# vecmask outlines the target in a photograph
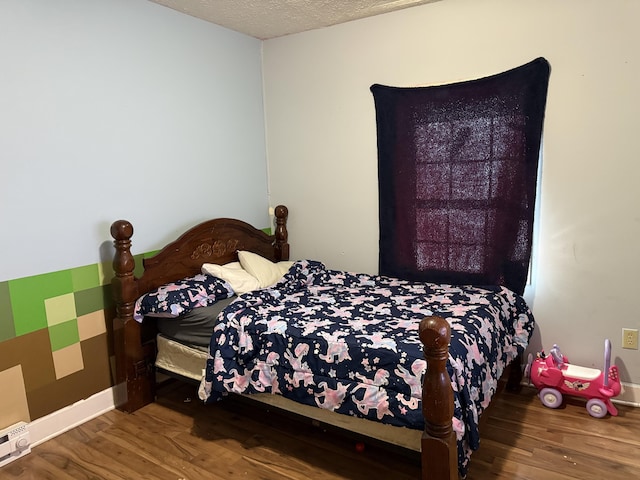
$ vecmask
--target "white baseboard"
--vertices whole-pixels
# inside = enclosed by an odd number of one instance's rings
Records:
[[[636,384],[622,382],[623,390],[619,396],[612,400],[615,403],[627,405],[636,407],[640,407],[640,385]]]
[[[103,414],[115,408],[115,388],[113,387],[99,392],[86,399],[77,402],[69,406],[37,419],[29,423],[29,430],[32,448],[69,430]]]

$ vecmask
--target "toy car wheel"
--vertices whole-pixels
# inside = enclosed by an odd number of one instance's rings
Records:
[[[586,408],[590,415],[596,418],[602,418],[606,416],[608,411],[605,403],[599,399],[595,398],[587,401]]]
[[[541,401],[546,407],[551,408],[558,408],[562,403],[563,398],[561,393],[557,390],[552,388],[544,388],[539,392],[539,397]]]

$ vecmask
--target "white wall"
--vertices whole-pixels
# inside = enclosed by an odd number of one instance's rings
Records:
[[[378,252],[377,159],[374,103],[369,88],[373,83],[401,86],[441,84],[492,75],[544,55],[552,66],[545,125],[539,232],[534,285],[526,295],[539,323],[535,347],[559,343],[573,363],[602,368],[603,338],[610,337],[614,346],[613,356],[626,382],[640,383],[640,351],[621,350],[621,327],[640,328],[640,316],[636,305],[640,259],[640,188],[640,151],[637,122],[640,117],[640,97],[637,92],[640,76],[640,33],[636,24],[640,16],[640,2],[626,0],[588,1],[579,0],[520,2],[505,0],[447,0],[323,29],[264,42],[264,74],[271,204],[286,203],[290,209],[290,238],[293,256],[323,260],[331,267],[376,273]]]
[[[234,216],[267,228],[267,188],[260,41],[143,0],[3,0],[0,4],[0,250],[0,281],[90,264],[111,259],[109,227],[117,218],[126,218],[134,224],[134,250],[139,253],[159,248],[188,226],[216,216]]]

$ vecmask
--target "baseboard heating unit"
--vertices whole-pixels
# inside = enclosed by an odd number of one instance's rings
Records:
[[[31,444],[29,431],[27,423],[23,422],[19,422],[11,426],[0,431],[0,468],[10,462],[31,452]]]

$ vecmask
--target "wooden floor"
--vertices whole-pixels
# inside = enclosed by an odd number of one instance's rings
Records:
[[[174,382],[161,390],[158,401],[130,415],[112,411],[34,448],[30,454],[0,469],[0,479],[156,479],[179,480],[212,479],[288,480],[371,479],[398,480],[419,478],[419,460],[367,443],[364,452],[358,453],[355,448],[356,440],[271,413],[258,418],[246,406],[224,402],[211,406],[200,405],[191,386]],[[468,479],[553,480],[557,479],[608,480],[640,478],[640,408],[621,407],[620,416],[597,420],[589,416],[580,400],[571,401],[562,409],[552,410],[543,407],[529,388],[518,394],[503,393],[493,404],[490,417],[484,426],[481,449],[473,454]]]

